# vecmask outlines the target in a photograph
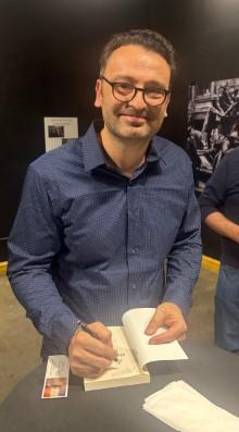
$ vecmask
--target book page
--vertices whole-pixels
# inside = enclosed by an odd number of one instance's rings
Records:
[[[139,367],[134,357],[126,339],[123,328],[121,327],[109,327],[112,333],[112,341],[114,349],[116,349],[118,353],[117,364],[118,362],[118,367],[110,368],[105,372],[110,378],[120,374],[120,376],[126,376],[133,375],[139,373]]]
[[[147,363],[162,360],[172,360],[187,359],[187,356],[177,341],[156,345],[150,345],[148,342],[151,336],[144,335],[145,329],[155,310],[154,308],[138,308],[136,309],[132,309],[128,311],[123,315],[122,320],[128,341],[137,359],[139,365],[142,369]],[[159,329],[156,334],[165,330],[163,329]]]
[[[115,382],[115,379],[122,379],[131,377],[146,373],[140,369],[136,361],[126,340],[123,328],[115,326],[116,327],[109,327],[112,333],[112,341],[114,347],[118,352],[117,366],[114,361],[111,368],[110,366],[100,377],[96,378],[90,378],[84,379],[86,386],[90,384],[96,383],[97,384],[109,382]],[[106,389],[107,385],[104,386]]]

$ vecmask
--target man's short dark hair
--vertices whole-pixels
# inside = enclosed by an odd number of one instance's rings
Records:
[[[114,33],[103,49],[100,59],[100,73],[104,73],[103,72],[106,66],[107,62],[113,51],[123,46],[130,45],[139,45],[143,47],[148,50],[155,52],[159,54],[166,60],[169,65],[171,69],[171,83],[176,71],[176,61],[175,56],[176,56],[174,48],[171,43],[163,36],[159,33],[148,29],[135,29],[124,32],[115,34]]]

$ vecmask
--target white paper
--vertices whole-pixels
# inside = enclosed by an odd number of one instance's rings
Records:
[[[44,117],[44,123],[45,145],[45,151],[49,151],[61,146],[64,139],[77,138],[78,136],[78,121],[77,117]]]
[[[233,415],[227,411],[217,406],[203,396],[192,387],[183,381],[178,381],[176,382],[172,382],[161,390],[146,398],[143,407],[144,410],[153,415],[176,430],[182,432],[239,432],[239,418]]]

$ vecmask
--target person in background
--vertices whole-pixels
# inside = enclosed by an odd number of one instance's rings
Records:
[[[42,357],[63,352],[68,354],[72,373],[84,377],[96,377],[106,369],[117,354],[112,344],[111,333],[106,326],[120,323],[122,314],[128,309],[136,307],[155,307],[155,314],[145,330],[151,337],[150,342],[155,344],[184,339],[187,329],[186,318],[191,302],[191,293],[199,272],[201,259],[200,214],[194,191],[191,163],[185,152],[173,143],[157,135],[167,114],[175,71],[175,54],[172,45],[161,34],[145,29],[140,29],[114,35],[104,48],[100,61],[100,71],[95,88],[95,106],[101,110],[103,119],[92,124],[84,136],[42,156],[31,164],[27,173],[20,205],[9,239],[9,260],[8,275],[14,292],[27,311],[27,315],[43,335]],[[153,335],[160,326],[166,326],[165,334]]]
[[[216,288],[215,301],[215,341],[217,345],[226,350],[239,353],[239,169],[239,148],[227,152],[216,170],[206,185],[205,189],[200,198],[200,202],[203,220],[210,228],[221,236],[222,253],[221,260],[221,265]]]

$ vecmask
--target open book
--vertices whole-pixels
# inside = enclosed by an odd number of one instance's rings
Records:
[[[158,345],[151,345],[147,343],[151,337],[144,334],[145,329],[155,310],[154,308],[138,308],[129,310],[125,312],[122,318],[123,327],[114,326],[109,328],[112,332],[112,339],[114,348],[118,351],[118,357],[117,361],[112,362],[111,366],[99,377],[95,379],[87,378],[84,379],[84,387],[86,391],[129,385],[148,383],[150,382],[150,375],[145,364],[152,362],[162,360],[174,360],[187,359],[187,356],[177,341]],[[162,328],[157,333],[164,331]]]

